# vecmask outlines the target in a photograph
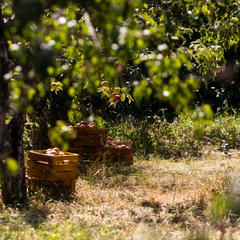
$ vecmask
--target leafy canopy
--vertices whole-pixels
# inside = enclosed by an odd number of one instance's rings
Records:
[[[4,77],[10,80],[11,100],[12,109],[18,109],[22,105],[27,111],[32,112],[30,102],[34,96],[47,97],[51,89],[51,82],[61,75],[62,82],[61,91],[68,91],[69,96],[80,95],[85,88],[89,93],[101,92],[103,97],[108,99],[111,105],[117,104],[111,97],[114,87],[121,85],[121,100],[130,102],[134,100],[139,102],[143,99],[147,100],[152,96],[163,101],[168,101],[177,110],[189,111],[191,103],[194,98],[194,92],[199,86],[198,78],[193,73],[198,73],[205,82],[217,75],[214,70],[218,64],[224,69],[226,62],[223,54],[231,47],[238,49],[239,39],[239,1],[235,0],[198,0],[149,1],[133,0],[94,0],[90,1],[80,0],[71,1],[55,0],[51,1],[39,0],[8,0],[2,6],[2,10],[5,21],[4,34],[8,41],[11,53],[11,72]],[[196,110],[196,119],[202,119],[211,117],[209,106],[205,106],[202,111]],[[101,86],[103,81],[109,81],[108,87]],[[238,70],[239,65],[237,61],[234,70]],[[69,115],[76,107],[74,103]]]

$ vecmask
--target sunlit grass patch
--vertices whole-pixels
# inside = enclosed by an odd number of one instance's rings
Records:
[[[168,153],[158,154],[157,151],[145,154],[136,148],[134,158],[134,163],[131,167],[121,164],[109,165],[94,163],[80,167],[75,193],[70,196],[64,195],[57,198],[42,192],[40,188],[36,193],[29,194],[27,202],[21,205],[9,206],[0,203],[0,230],[2,234],[0,239],[115,239],[216,239],[220,239],[221,235],[227,239],[239,239],[240,235],[239,229],[240,207],[240,166],[239,151],[236,146],[238,141],[227,144],[225,150],[221,145],[223,140],[227,141],[226,135],[217,135],[215,129],[221,129],[231,120],[227,119],[217,120],[212,125],[205,128],[205,138],[201,141],[193,140],[191,127],[183,120],[172,123],[164,123],[164,127],[168,126],[169,134],[165,133],[166,139],[161,135],[164,130],[153,125],[149,135],[155,137],[157,145],[151,145],[160,151],[162,145],[167,138],[176,141],[169,146]],[[190,151],[192,140],[197,145],[198,152]],[[233,125],[236,136],[238,131],[236,119],[231,119]],[[127,124],[118,129],[118,135],[128,129]],[[142,139],[140,143],[148,144],[146,139]],[[132,127],[133,135],[136,126]],[[135,135],[141,138],[145,135]],[[173,153],[178,149],[178,154]]]
[[[121,166],[113,166],[108,168],[103,165],[93,166],[78,179],[75,193],[70,199],[55,199],[40,193],[30,196],[27,203],[18,208],[1,205],[1,214],[0,225],[6,237],[22,239],[37,239],[55,237],[61,239],[73,239],[78,236],[83,238],[114,239],[141,239],[147,236],[153,239],[172,239],[179,237],[204,234],[210,238],[211,234],[221,235],[217,221],[213,220],[214,209],[221,207],[222,201],[228,196],[227,192],[229,176],[238,168],[240,163],[238,158],[228,158],[220,153],[214,152],[201,159],[192,158],[175,160],[156,158],[149,160],[139,158],[135,165],[131,167]],[[229,230],[237,224],[235,215],[228,214],[232,208],[230,204],[226,210],[226,216],[221,219],[224,223],[224,228],[227,235]],[[203,229],[200,233],[198,228]]]

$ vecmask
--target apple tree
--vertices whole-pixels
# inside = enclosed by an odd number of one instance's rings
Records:
[[[19,169],[14,177],[9,170],[2,184],[3,199],[7,203],[12,203],[17,200],[26,198],[23,139],[23,135],[26,113],[32,121],[37,122],[41,134],[36,134],[33,140],[35,147],[44,148],[50,143],[47,138],[48,130],[48,107],[57,102],[64,92],[71,104],[66,108],[70,123],[74,124],[81,117],[78,112],[80,104],[77,97],[86,94],[100,93],[112,106],[116,106],[119,101],[140,102],[144,98],[147,102],[151,96],[162,101],[167,101],[178,111],[190,112],[194,93],[199,88],[199,76],[204,81],[214,78],[216,66],[220,66],[223,71],[226,63],[224,53],[231,47],[238,48],[239,36],[238,30],[239,18],[239,2],[232,0],[205,1],[183,0],[174,1],[108,0],[95,0],[91,1],[75,0],[70,1],[54,0],[50,1],[36,0],[8,0],[1,1],[0,62],[0,155],[1,169],[5,167],[14,169],[14,163],[9,159],[16,159]],[[207,105],[195,111],[195,120],[206,121],[211,117],[211,108]]]

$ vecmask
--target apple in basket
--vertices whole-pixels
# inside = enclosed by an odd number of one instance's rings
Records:
[[[113,138],[109,136],[107,137],[107,141],[112,142],[113,142]]]
[[[55,147],[54,146],[53,151],[56,151],[58,154],[60,150],[58,149],[60,148]]]
[[[76,126],[83,127],[90,127],[88,121],[81,121],[81,122],[76,124]]]
[[[46,154],[50,156],[57,156],[58,154],[59,153],[55,150],[51,149],[47,149]]]
[[[108,144],[112,144],[114,142],[110,140],[107,140],[106,143]]]
[[[89,125],[88,121],[81,121],[80,124],[85,126]]]
[[[113,144],[112,143],[111,148],[118,148],[118,145],[117,144]]]
[[[120,148],[127,148],[127,146],[123,144],[118,147]]]
[[[48,150],[47,148],[46,154],[50,156],[56,156],[61,155],[61,156],[65,155],[63,151],[62,153],[59,149],[60,148],[54,147],[53,149],[49,148]]]

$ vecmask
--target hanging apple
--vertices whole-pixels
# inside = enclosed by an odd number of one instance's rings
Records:
[[[107,81],[102,81],[102,86],[107,87],[109,86],[109,82]]]
[[[115,87],[113,92],[115,93],[113,94],[119,94],[121,90],[121,88],[119,87]]]
[[[216,73],[220,73],[222,70],[221,66],[216,66],[215,71]]]
[[[58,88],[58,83],[56,82],[52,82],[51,85],[51,91],[52,91]]]
[[[120,102],[120,96],[118,95],[116,95],[114,101],[116,102]]]
[[[109,95],[109,97],[111,100],[115,100],[116,94],[113,93]]]

